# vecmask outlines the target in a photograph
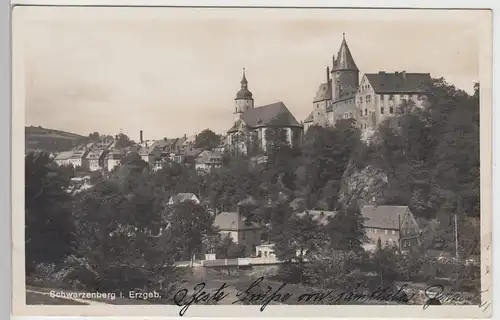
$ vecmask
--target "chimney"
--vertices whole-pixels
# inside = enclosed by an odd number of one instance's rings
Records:
[[[140,130],[140,143],[143,143],[143,132],[144,131]]]
[[[185,133],[184,136],[185,140],[187,137],[187,135]]]
[[[327,83],[331,82],[330,81],[330,71],[328,66],[327,65],[326,71],[327,79]]]
[[[401,76],[402,75],[404,80],[406,81],[406,70],[404,70],[401,72]]]

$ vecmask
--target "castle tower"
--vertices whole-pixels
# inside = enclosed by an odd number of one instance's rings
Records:
[[[359,84],[359,70],[356,65],[345,39],[345,34],[343,34],[343,39],[336,59],[333,57],[332,80],[332,101],[334,102],[341,99],[345,95],[356,91]]]
[[[234,113],[235,117],[235,121],[238,121],[243,113],[247,110],[254,107],[254,100],[252,94],[248,89],[248,82],[245,75],[245,69],[243,69],[243,74],[241,82],[241,89],[237,92],[235,100],[235,111]]]

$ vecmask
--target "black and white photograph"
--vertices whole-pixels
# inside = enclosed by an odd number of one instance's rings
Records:
[[[341,306],[344,314],[375,316],[366,306],[384,306],[385,313],[400,316],[407,312],[423,317],[451,315],[484,318],[491,314],[491,81],[491,13],[486,10],[149,7],[54,7],[20,6],[13,9],[13,140],[14,163],[19,169],[13,169],[13,216],[15,287],[14,300],[24,315],[30,310],[55,315],[147,315],[198,316],[219,316],[230,310],[232,316],[279,316],[317,316],[312,309],[327,315]]]

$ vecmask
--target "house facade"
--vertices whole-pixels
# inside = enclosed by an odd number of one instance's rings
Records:
[[[230,236],[234,242],[245,247],[245,256],[250,256],[255,254],[257,246],[261,245],[261,236],[262,226],[255,222],[249,221],[241,215],[239,210],[236,212],[221,212],[215,217],[214,226],[218,228],[221,237]]]
[[[94,150],[90,151],[86,157],[86,158],[88,165],[90,171],[97,171],[101,170],[104,166],[104,158],[105,154],[104,150]]]
[[[153,145],[152,145],[148,147],[142,147],[138,152],[141,157],[142,160],[146,162],[151,166],[154,162],[160,160],[161,156],[161,152],[160,149],[153,144]]]
[[[105,167],[108,171],[112,171],[117,166],[121,165],[121,161],[124,156],[124,153],[118,150],[113,150],[105,156]]]
[[[200,154],[198,156],[195,161],[195,166],[196,170],[199,170],[203,172],[209,172],[215,169],[222,167],[222,153],[214,151],[205,150]]]
[[[419,107],[422,103],[423,86],[431,80],[430,73],[407,73],[406,71],[390,73],[382,71],[375,73],[366,73],[359,82],[359,71],[344,36],[337,57],[332,57],[332,69],[326,67],[326,82],[320,85],[313,100],[313,110],[303,122],[305,132],[312,126],[334,126],[339,119],[356,119],[356,124],[361,130],[363,139],[368,140],[372,137],[381,122],[398,114],[398,109],[405,99]]]
[[[421,243],[421,232],[414,216],[408,206],[379,206],[367,205],[360,209],[364,220],[364,227],[369,240],[364,249],[371,250],[376,249],[378,242],[383,246],[396,246],[401,249],[405,250],[418,245]]]
[[[87,151],[83,150],[76,150],[72,151],[68,151],[59,153],[54,159],[54,160],[58,165],[63,166],[71,165],[74,167],[83,167],[87,164],[86,159]]]

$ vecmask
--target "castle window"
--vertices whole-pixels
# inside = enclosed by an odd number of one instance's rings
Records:
[[[389,99],[391,102],[394,98],[394,97],[391,93],[391,95],[389,95]]]
[[[392,114],[394,113],[394,108],[392,107],[389,108],[389,113]]]
[[[380,111],[381,109],[381,114],[384,114],[384,107],[381,107]]]
[[[371,102],[371,97],[372,96],[368,95],[366,97],[366,102]]]
[[[364,115],[367,116],[368,113],[366,108],[365,107],[365,111]]]
[[[384,96],[382,93],[380,96],[380,100],[383,101],[384,100]]]
[[[359,101],[361,102],[359,103],[363,103],[363,98],[361,96]]]

